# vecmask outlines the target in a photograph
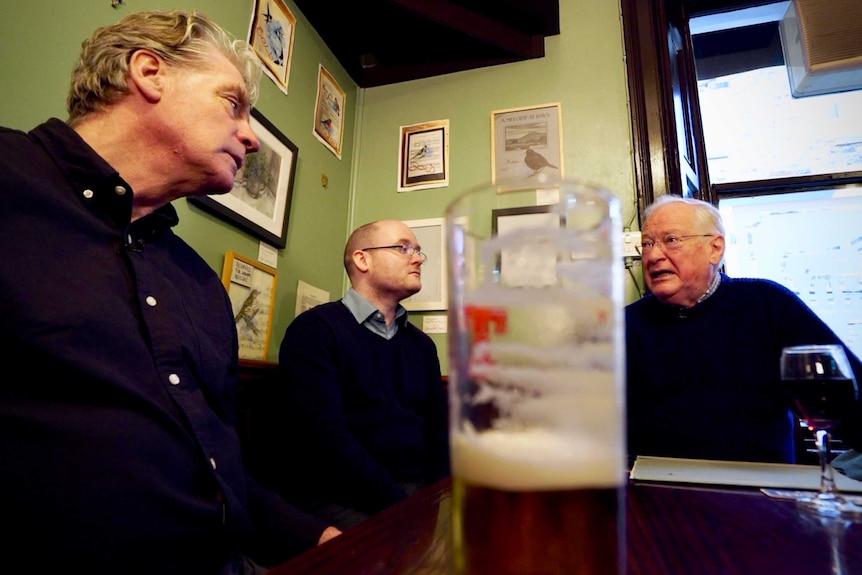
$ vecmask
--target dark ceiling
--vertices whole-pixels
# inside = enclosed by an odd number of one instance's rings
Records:
[[[324,2],[320,0],[293,0],[297,6],[359,87],[367,88],[488,66],[544,57],[544,37],[560,34],[559,0],[364,0],[340,2]]]

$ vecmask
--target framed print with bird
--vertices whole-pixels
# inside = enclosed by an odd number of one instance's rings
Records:
[[[449,186],[449,119],[404,126],[400,126],[399,170],[398,192]]]
[[[296,18],[283,0],[256,0],[250,23],[248,42],[263,65],[263,70],[285,94],[287,94]]]
[[[313,135],[341,160],[342,154],[342,149],[345,103],[346,95],[333,76],[323,65],[319,63],[318,86],[314,118]]]
[[[222,282],[229,295],[235,320],[239,343],[239,358],[266,361],[271,335],[276,297],[277,270],[234,252],[226,252],[222,276]]]
[[[557,178],[563,177],[561,106],[557,103],[493,111],[491,115],[492,156],[492,182],[497,183],[505,180],[535,178],[540,182],[550,176]]]

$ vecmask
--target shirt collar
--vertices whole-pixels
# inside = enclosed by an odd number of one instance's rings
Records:
[[[351,286],[345,294],[341,301],[354,317],[358,323],[364,325],[372,331],[390,339],[396,333],[399,326],[404,326],[408,318],[408,311],[400,304],[398,304],[395,316],[395,321],[387,328],[382,312],[379,310]]]
[[[710,297],[717,289],[721,282],[721,274],[717,272],[711,284],[705,293],[697,300],[696,305],[701,303]]]
[[[80,194],[95,209],[104,211],[120,227],[128,226],[131,218],[133,191],[130,184],[123,179],[114,167],[103,158],[68,124],[56,118],[52,118],[31,131],[31,135],[48,151],[71,184],[74,191]],[[179,221],[175,208],[169,203],[157,209],[151,214],[136,221],[130,226],[128,233],[139,239],[149,240],[162,229],[176,226]]]
[[[694,305],[688,307],[672,304],[662,303],[655,299],[663,308],[668,310],[674,315],[682,319],[690,318],[693,314],[697,314],[699,309],[698,306],[705,301],[715,293],[722,281],[722,273],[717,273],[711,284],[705,293],[698,299]]]

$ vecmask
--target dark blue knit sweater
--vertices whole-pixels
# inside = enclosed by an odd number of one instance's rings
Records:
[[[794,462],[794,420],[781,391],[779,358],[783,347],[802,344],[842,343],[833,331],[823,322],[791,291],[772,281],[757,279],[732,279],[723,275],[717,291],[705,301],[687,309],[661,303],[650,294],[626,307],[628,443],[630,457],[641,455],[767,462]],[[862,363],[847,350],[858,381],[862,371]],[[848,432],[848,441],[857,442],[857,437]]]
[[[373,514],[407,496],[398,483],[432,482],[449,474],[447,404],[436,347],[431,338],[406,320],[389,341],[360,324],[341,301],[320,305],[299,315],[288,327],[281,344],[279,362],[283,380],[272,406],[278,417],[269,424],[270,454],[282,454],[287,466],[267,475],[289,500],[302,507],[333,503]]]

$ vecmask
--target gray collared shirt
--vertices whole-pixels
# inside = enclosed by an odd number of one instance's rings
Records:
[[[400,325],[407,321],[407,310],[399,304],[396,310],[395,319],[390,326],[386,325],[384,314],[373,305],[364,297],[351,287],[341,300],[358,322],[374,333],[386,339],[390,339],[395,336]]]
[[[712,295],[716,291],[718,287],[721,282],[721,274],[716,272],[716,275],[707,291],[698,299],[695,305],[700,303],[704,301]]]

